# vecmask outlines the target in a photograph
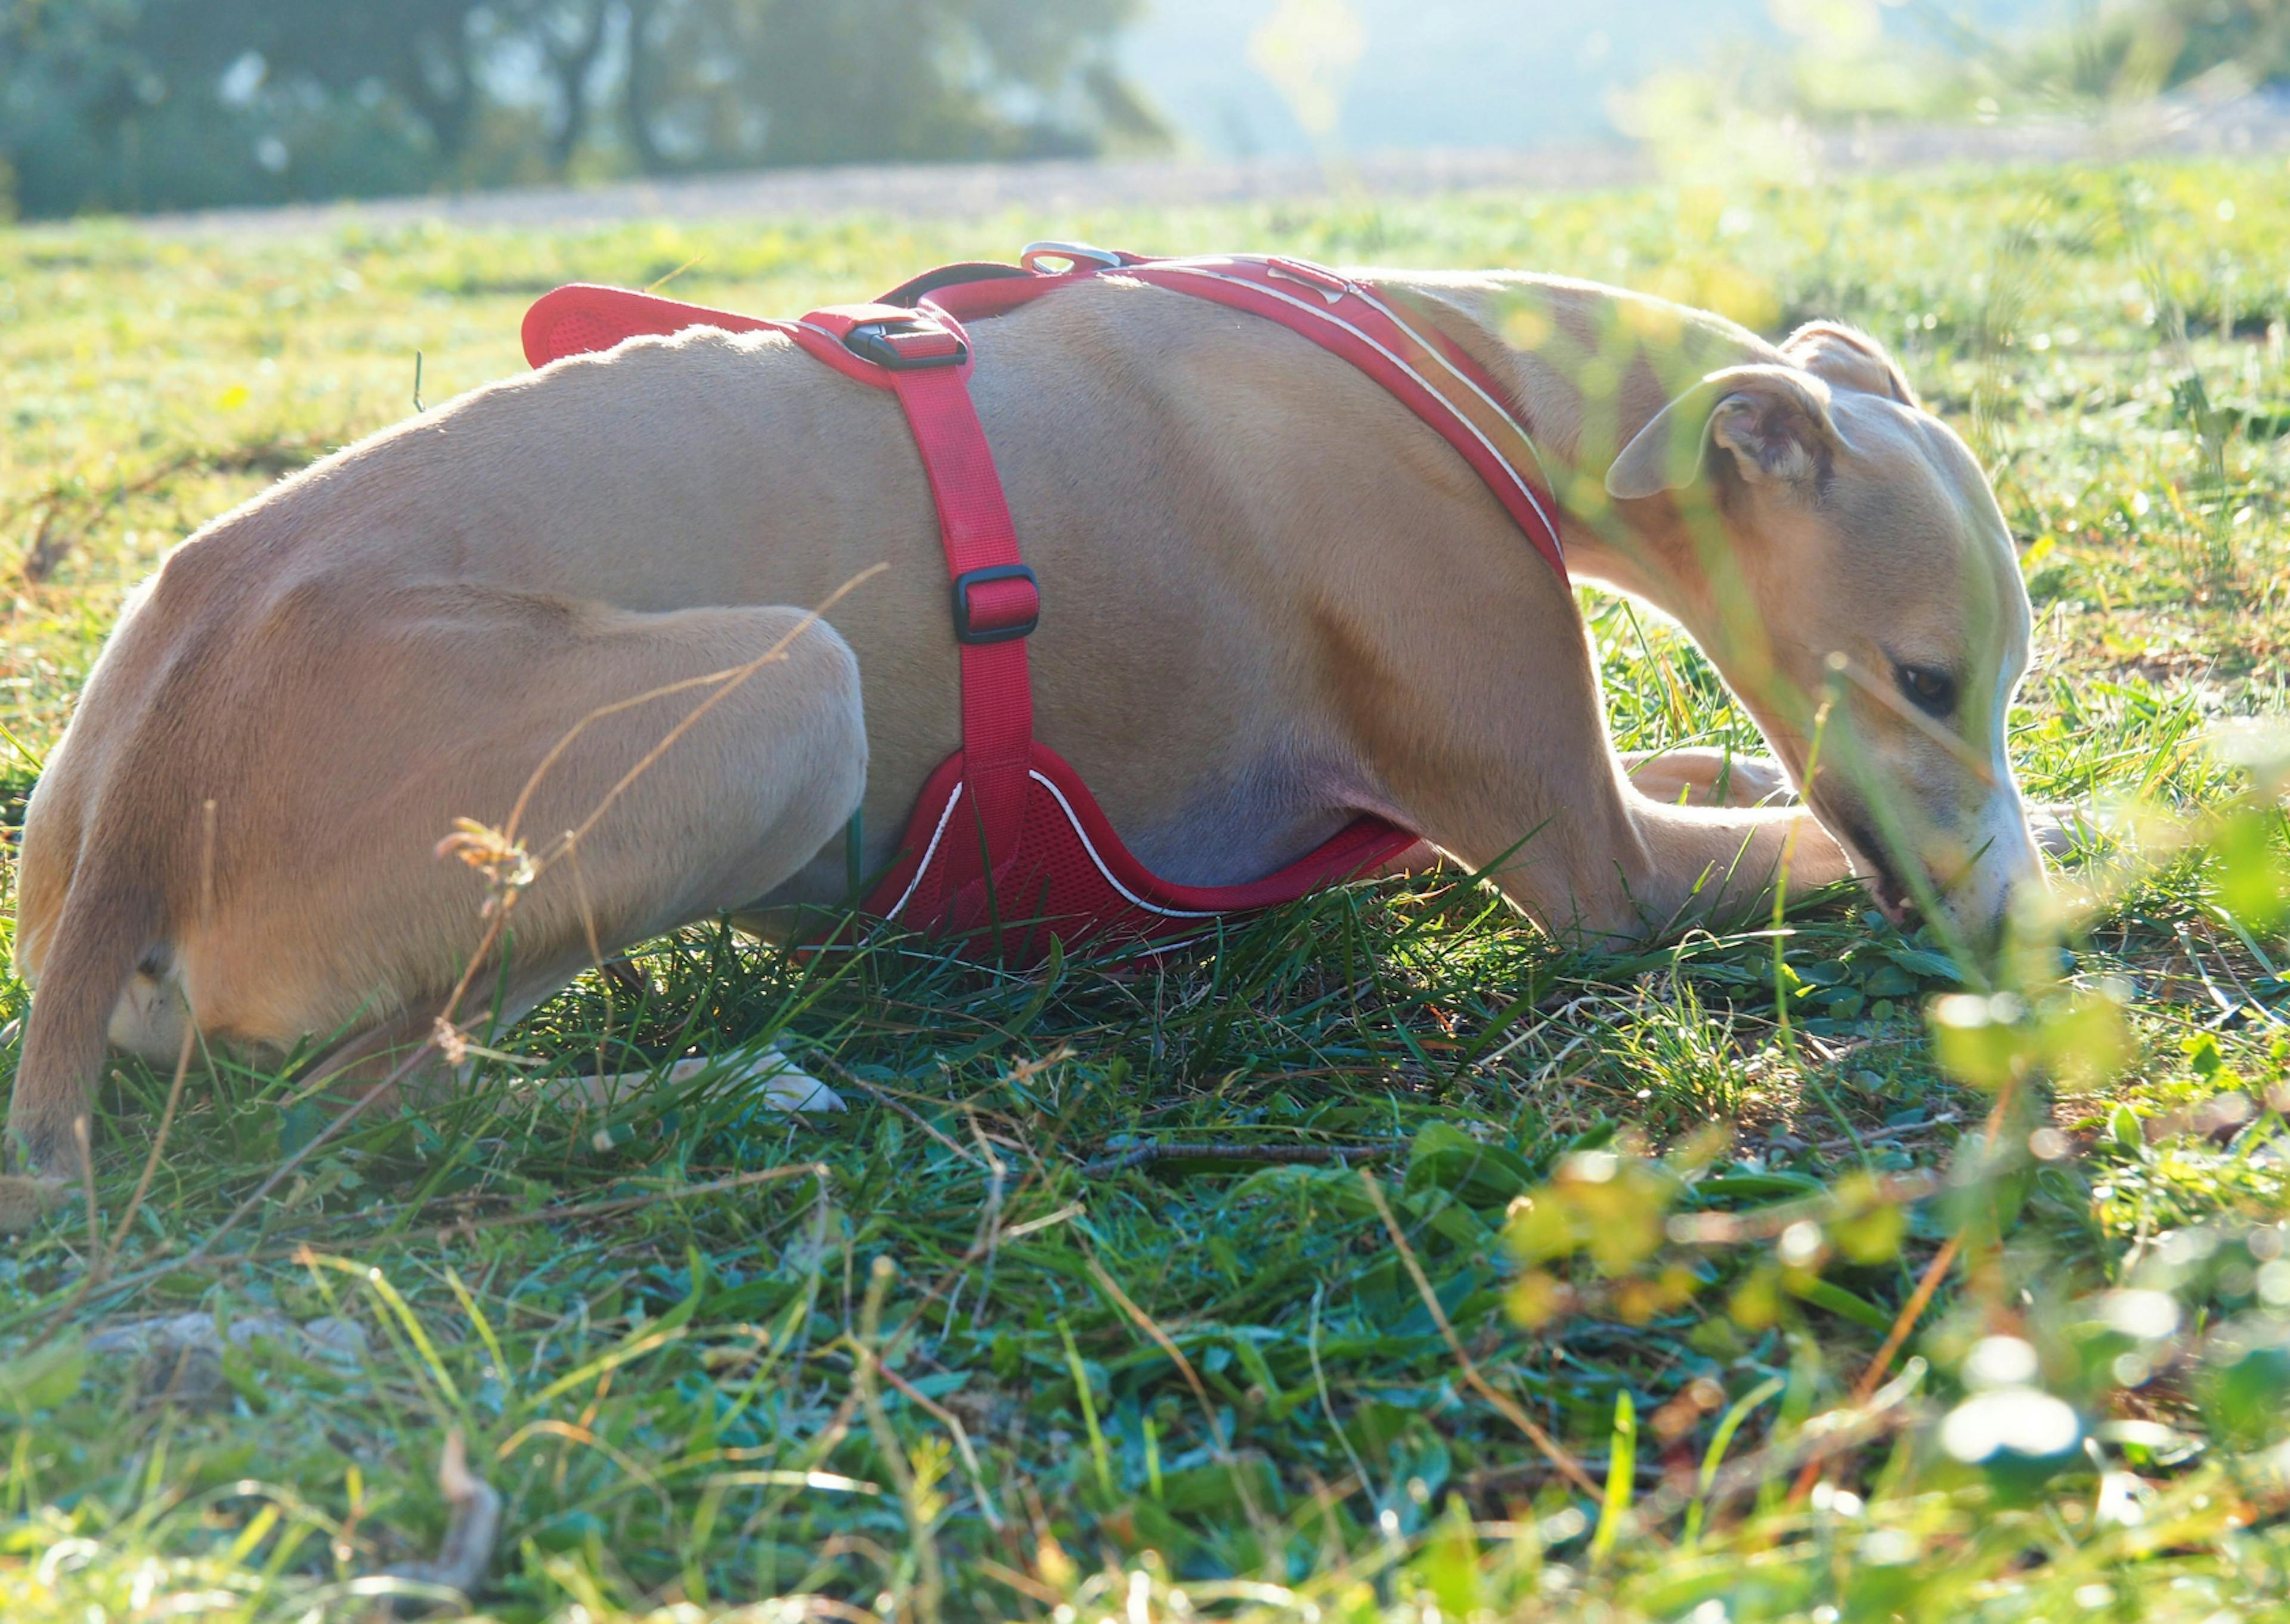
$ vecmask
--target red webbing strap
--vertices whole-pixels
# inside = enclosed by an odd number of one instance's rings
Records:
[[[1027,803],[1033,724],[1027,643],[1023,636],[999,642],[960,644],[963,773],[978,830],[968,838],[949,840],[944,857],[949,890],[977,876],[981,841],[989,867],[999,868],[1015,855]],[[892,384],[906,414],[933,495],[949,572],[956,580],[971,571],[1021,563],[1020,548],[991,451],[966,387],[966,366],[894,372]],[[1038,612],[1038,590],[1029,580],[1012,579],[974,584],[966,592],[969,623],[981,632],[1023,623]]]
[[[1125,267],[1117,274],[1273,320],[1351,364],[1386,389],[1453,446],[1565,584],[1568,578],[1549,493],[1525,465],[1535,460],[1531,440],[1493,380],[1434,326],[1436,348],[1406,325],[1368,288],[1310,262],[1285,259],[1238,256],[1146,262]]]
[[[671,334],[693,326],[781,332],[818,359],[861,382],[894,391],[901,404],[931,487],[949,572],[961,598],[958,620],[975,636],[1025,626],[1039,612],[1038,590],[1030,577],[961,583],[966,572],[1023,563],[990,448],[967,390],[967,335],[943,310],[873,304],[823,308],[796,322],[766,321],[624,290],[573,284],[543,297],[527,313],[523,335],[529,361],[537,367],[570,355],[597,351],[632,336]],[[949,892],[979,876],[982,849],[989,867],[999,869],[1016,855],[1029,793],[1033,723],[1025,638],[1014,635],[1003,642],[960,641],[963,775],[974,825],[946,842],[941,858]],[[862,327],[874,335],[876,359],[853,351],[848,341]]]
[[[790,326],[798,345],[833,364],[856,364],[862,380],[896,393],[930,485],[955,600],[950,608],[960,655],[963,779],[970,808],[968,827],[949,832],[942,856],[949,890],[966,884],[986,869],[1001,869],[1017,852],[1028,798],[1032,731],[1030,684],[1024,635],[1039,611],[1038,592],[1021,556],[990,447],[968,392],[969,339],[957,323],[936,308],[866,304],[821,308]],[[965,583],[966,574],[997,568],[1011,570],[1013,578]]]

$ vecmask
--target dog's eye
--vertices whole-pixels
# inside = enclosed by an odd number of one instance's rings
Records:
[[[1903,663],[1895,667],[1896,680],[1903,693],[1922,710],[1936,717],[1945,717],[1954,710],[1957,696],[1957,684],[1951,675],[1940,668]]]

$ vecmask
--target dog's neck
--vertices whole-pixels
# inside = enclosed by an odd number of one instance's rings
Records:
[[[1679,621],[1700,641],[1725,636],[1705,559],[1712,513],[1686,514],[1668,499],[1618,504],[1606,494],[1605,476],[1617,453],[1688,383],[1726,366],[1782,360],[1774,346],[1725,319],[1604,285],[1559,278],[1506,275],[1427,279],[1408,287],[1444,332],[1511,385],[1559,510],[1560,537],[1571,575],[1634,596]]]

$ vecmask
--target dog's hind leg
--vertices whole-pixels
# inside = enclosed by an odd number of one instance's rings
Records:
[[[727,913],[810,862],[845,825],[864,786],[866,748],[855,660],[831,628],[785,609],[718,609],[648,615],[606,612],[574,638],[532,650],[490,686],[505,697],[485,730],[523,777],[500,780],[476,805],[497,821],[439,846],[486,872],[522,869],[512,896],[496,892],[511,969],[497,995],[498,962],[468,976],[461,998],[420,996],[333,1057],[362,1078],[385,1074],[405,1047],[428,1039],[441,1014],[481,1044],[587,967],[603,968],[622,949],[694,920]],[[459,897],[463,935],[475,941],[486,888],[460,864],[430,859],[421,883]],[[432,844],[450,822],[441,805],[416,818]],[[784,643],[773,662],[749,670],[754,656]]]
[[[202,1036],[282,1052],[314,1033],[350,1032],[339,1098],[389,1075],[447,1013],[459,1024],[487,1014],[508,959],[504,1022],[626,945],[736,908],[810,864],[841,830],[862,792],[868,756],[855,656],[829,627],[790,608],[720,607],[643,613],[466,585],[310,595],[284,604],[242,648],[231,681],[176,700],[198,712],[163,729],[124,700],[74,725],[110,748],[90,759],[86,854],[51,921],[10,1120],[30,1174],[67,1172],[108,1028],[141,965],[162,963]],[[164,844],[174,823],[106,816],[108,800],[202,770],[198,788],[214,803],[212,881]],[[27,1188],[0,1221],[27,1222],[43,1192]],[[182,736],[221,740],[227,751],[187,755]]]

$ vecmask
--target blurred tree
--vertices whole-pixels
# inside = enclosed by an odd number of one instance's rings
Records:
[[[1962,101],[1984,92],[1997,108],[2087,107],[2094,103],[2136,101],[2207,78],[2222,90],[2290,82],[2290,0],[2070,0],[2066,23],[2017,41],[1989,39],[1950,16],[1941,0],[1915,0],[1912,14],[1926,23],[1949,60],[1910,64],[1938,99]]]
[[[630,140],[647,171],[920,157],[990,157],[1082,154],[1110,139],[1134,140],[1157,135],[1157,125],[1113,70],[1109,39],[1137,6],[1130,0],[629,0],[627,121]]]
[[[0,200],[29,215],[268,202],[539,180],[568,172],[663,172],[835,161],[1034,156],[1157,141],[1160,128],[1115,70],[1111,43],[1138,0],[0,0]]]
[[[1792,40],[1779,52],[1761,44],[1718,53],[1695,68],[1659,74],[1621,100],[1621,126],[1689,161],[1723,149],[1717,132],[1730,121],[1796,117],[1819,123],[1884,116],[1940,122],[2043,112],[2086,115],[2109,104],[2134,103],[2193,85],[2196,96],[2230,95],[2252,87],[2290,84],[2290,0],[2070,0],[2064,20],[2051,12],[2042,28],[2017,35],[1986,33],[1966,20],[1961,0],[1774,0],[1773,14]],[[1778,160],[1794,164],[1792,140],[1775,148]],[[1739,147],[1739,128],[1722,140]]]
[[[142,46],[156,61],[200,76],[219,74],[252,53],[280,88],[315,89],[331,97],[353,92],[368,83],[387,88],[419,119],[441,156],[449,163],[466,151],[483,99],[481,20],[492,20],[484,0],[361,0],[331,5],[321,0],[143,0]]]
[[[2147,93],[2184,84],[2222,67],[2259,83],[2290,80],[2290,0],[2143,0],[2141,4],[2098,20],[2097,37],[2082,54],[2086,80],[2077,87],[2095,93]]]

